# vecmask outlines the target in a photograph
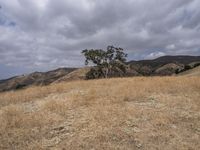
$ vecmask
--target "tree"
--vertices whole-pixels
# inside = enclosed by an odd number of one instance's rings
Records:
[[[88,65],[89,63],[93,63],[91,64],[96,66],[90,70],[87,75],[86,75],[88,79],[95,78],[108,78],[108,77],[116,74],[117,73],[121,73],[121,74],[125,73],[126,69],[126,65],[125,65],[127,54],[125,54],[123,49],[121,48],[117,48],[113,46],[108,46],[106,51],[105,51],[101,49],[92,49],[88,50],[88,49],[82,51],[86,59],[85,61],[85,65]]]

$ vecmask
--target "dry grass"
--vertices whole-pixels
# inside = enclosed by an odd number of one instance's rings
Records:
[[[177,149],[185,150],[192,149],[196,150],[200,148],[200,77],[136,77],[134,78],[118,78],[106,80],[79,81],[73,82],[56,84],[44,87],[32,87],[21,91],[1,93],[0,98],[0,149],[57,149],[69,149],[73,150],[78,149],[125,149],[123,150],[142,149],[147,150],[162,149],[166,150]]]

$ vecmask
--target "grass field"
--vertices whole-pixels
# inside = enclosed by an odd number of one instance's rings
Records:
[[[104,149],[119,150],[132,150],[136,149],[147,150],[172,150],[176,149],[181,150],[200,150],[200,77],[136,77],[132,78],[118,78],[103,80],[77,81],[55,84],[43,87],[33,87],[26,89],[13,92],[0,93],[0,149],[27,150],[31,149],[36,150],[44,149],[61,150],[77,150],[81,149],[88,150],[100,150]]]

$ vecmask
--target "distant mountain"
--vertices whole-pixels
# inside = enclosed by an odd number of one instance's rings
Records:
[[[200,66],[200,56],[164,56],[156,59],[151,60],[147,60],[133,61],[127,62],[127,68],[125,76],[157,76],[155,75],[162,76],[167,76],[185,72],[198,66]],[[91,68],[87,67],[85,68],[62,68],[47,72],[36,72],[26,75],[24,75],[13,77],[9,79],[4,80],[0,80],[0,92],[19,89],[34,85],[47,85],[52,83],[56,83],[69,81],[76,80],[81,80],[86,79],[86,74],[90,69]],[[200,69],[196,69],[194,74],[198,74],[199,70]],[[115,77],[118,76],[116,73]]]
[[[136,63],[140,63],[144,65],[148,65],[155,66],[163,65],[169,63],[175,63],[188,64],[192,62],[200,61],[200,56],[190,56],[184,55],[181,55],[177,56],[164,56],[151,60],[146,60],[132,61],[128,62],[132,64]]]
[[[16,89],[20,89],[28,86],[35,85],[47,85],[62,77],[71,72],[75,70],[77,68],[60,68],[55,70],[46,72],[36,72],[26,75],[24,75],[13,77],[9,79],[4,80],[0,80],[0,92],[5,91]]]
[[[128,62],[128,64],[130,68],[130,70],[134,70],[140,75],[148,76],[151,75],[171,75],[175,73],[177,73],[185,69],[185,66],[189,65],[193,62],[194,66],[199,64],[200,62],[200,56],[164,56],[156,59],[151,60],[147,60],[133,61]]]

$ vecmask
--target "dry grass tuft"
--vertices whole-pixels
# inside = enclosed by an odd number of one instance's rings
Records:
[[[69,108],[64,101],[50,100],[48,101],[44,104],[43,109],[48,111],[56,113],[64,116]]]

